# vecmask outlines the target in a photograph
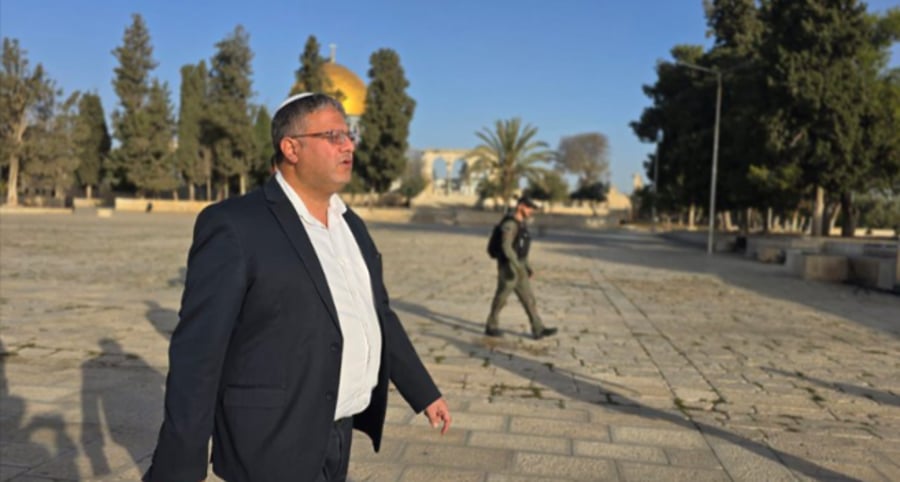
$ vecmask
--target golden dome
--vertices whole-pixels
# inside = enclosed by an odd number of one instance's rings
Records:
[[[332,84],[332,88],[341,92],[344,96],[342,104],[348,116],[361,116],[365,109],[366,85],[360,78],[347,68],[332,61],[327,61],[322,67],[323,72],[330,80]]]

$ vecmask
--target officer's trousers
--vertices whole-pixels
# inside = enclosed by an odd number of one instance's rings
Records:
[[[492,330],[498,329],[498,319],[499,313],[505,305],[510,293],[515,292],[528,315],[533,335],[543,330],[544,326],[536,308],[536,301],[530,285],[529,276],[524,267],[516,270],[509,262],[501,261],[498,265],[498,279],[497,288],[491,306],[491,310],[487,322],[487,329]]]

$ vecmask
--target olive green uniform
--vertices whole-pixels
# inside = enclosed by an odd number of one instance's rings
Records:
[[[522,304],[529,318],[533,335],[545,330],[541,319],[536,310],[536,302],[529,280],[532,270],[528,262],[527,250],[521,258],[517,250],[515,244],[519,235],[519,224],[515,219],[509,218],[501,224],[503,257],[498,258],[498,280],[496,292],[494,296],[486,326],[487,330],[498,330],[498,314],[504,306],[509,295],[514,291]],[[522,223],[523,235],[528,236],[527,229]]]

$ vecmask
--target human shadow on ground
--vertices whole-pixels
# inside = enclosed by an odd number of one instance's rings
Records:
[[[158,302],[151,300],[145,300],[145,304],[147,308],[145,315],[147,319],[160,335],[164,337],[166,340],[170,339],[179,320],[178,311],[162,307]]]
[[[487,324],[474,322],[450,315],[436,313],[425,307],[398,299],[392,299],[390,302],[392,308],[416,315],[426,318],[430,321],[447,326],[453,329],[457,332],[466,332],[477,335],[483,335]],[[501,331],[507,334],[531,338],[531,334],[524,332],[515,332],[507,330],[501,327]]]
[[[877,403],[891,405],[900,407],[900,396],[887,391],[877,390],[857,385],[840,382],[830,382],[798,372],[791,372],[775,368],[767,367],[760,367],[763,371],[795,379],[799,382],[804,381],[827,389],[834,390],[847,394],[868,399]]]
[[[649,419],[664,421],[687,429],[699,431],[704,434],[742,448],[759,456],[771,460],[814,479],[832,479],[850,481],[859,480],[854,478],[717,427],[688,418],[680,413],[671,413],[644,405],[609,387],[600,380],[550,364],[545,360],[537,360],[519,355],[510,347],[470,342],[454,337],[430,331],[426,335],[443,340],[472,357],[489,360],[490,364],[550,389],[562,396],[601,406],[608,409]],[[410,303],[404,303],[404,310],[424,316],[441,325],[452,327],[461,324],[461,329],[468,331],[473,322],[449,315],[432,312],[426,308]],[[616,404],[607,402],[616,399]],[[577,388],[573,381],[578,380]]]
[[[56,475],[67,477],[77,476],[78,472],[75,463],[78,448],[66,432],[65,422],[60,414],[52,413],[43,413],[32,416],[27,422],[24,420],[27,406],[24,398],[11,393],[6,374],[6,359],[13,357],[15,353],[8,352],[0,338],[0,415],[0,443],[4,448],[3,464],[8,467],[8,472],[37,476]]]
[[[170,287],[183,287],[185,283],[187,270],[186,266],[179,267],[179,274],[172,278],[167,281],[167,285]]]
[[[136,354],[126,352],[116,340],[105,338],[99,341],[100,352],[82,364],[82,391],[81,396],[83,423],[81,442],[82,448],[89,459],[93,476],[103,476],[119,468],[110,466],[105,449],[107,439],[103,427],[105,426],[112,442],[125,449],[136,465],[152,452],[155,432],[158,428],[163,400],[164,376]]]

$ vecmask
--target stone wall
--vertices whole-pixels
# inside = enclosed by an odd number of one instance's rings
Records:
[[[843,282],[847,282],[884,290],[900,292],[900,262],[898,254],[898,241],[885,239],[778,236],[750,236],[747,240],[746,256],[764,262],[783,263],[788,272],[806,279]]]
[[[895,276],[894,281],[894,291],[900,294],[900,247],[898,247],[898,252],[896,256]]]
[[[136,199],[116,197],[114,201],[114,207],[116,211],[139,212],[157,212],[180,213],[198,213],[211,203],[207,201],[173,200],[159,199]]]

